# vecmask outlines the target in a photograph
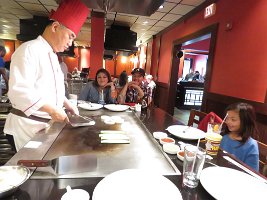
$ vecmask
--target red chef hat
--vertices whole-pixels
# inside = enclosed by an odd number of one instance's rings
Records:
[[[50,15],[50,19],[57,21],[74,32],[76,36],[77,36],[79,32],[89,13],[89,9],[79,0],[63,0],[60,4],[56,11],[52,10]]]

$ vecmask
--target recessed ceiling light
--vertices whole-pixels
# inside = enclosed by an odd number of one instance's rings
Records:
[[[165,7],[162,5],[158,8],[161,9]]]

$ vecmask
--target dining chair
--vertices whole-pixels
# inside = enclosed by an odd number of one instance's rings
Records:
[[[259,149],[259,163],[260,173],[267,177],[267,144],[265,144],[261,142],[257,141]]]
[[[198,110],[192,109],[191,108],[188,122],[188,124],[186,125],[191,126],[198,126],[198,125],[203,118],[204,120],[204,117],[208,114],[206,113]]]

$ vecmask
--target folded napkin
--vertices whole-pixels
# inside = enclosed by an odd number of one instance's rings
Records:
[[[217,115],[213,112],[211,112],[205,116],[200,122],[198,126],[198,129],[203,130],[201,131],[207,132],[207,127],[208,123],[216,123],[220,124],[222,123],[222,119]]]

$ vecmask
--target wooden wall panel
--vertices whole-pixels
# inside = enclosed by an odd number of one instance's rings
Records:
[[[156,82],[156,90],[154,98],[154,105],[166,111],[168,110],[168,92],[169,88],[168,84],[160,82]]]

